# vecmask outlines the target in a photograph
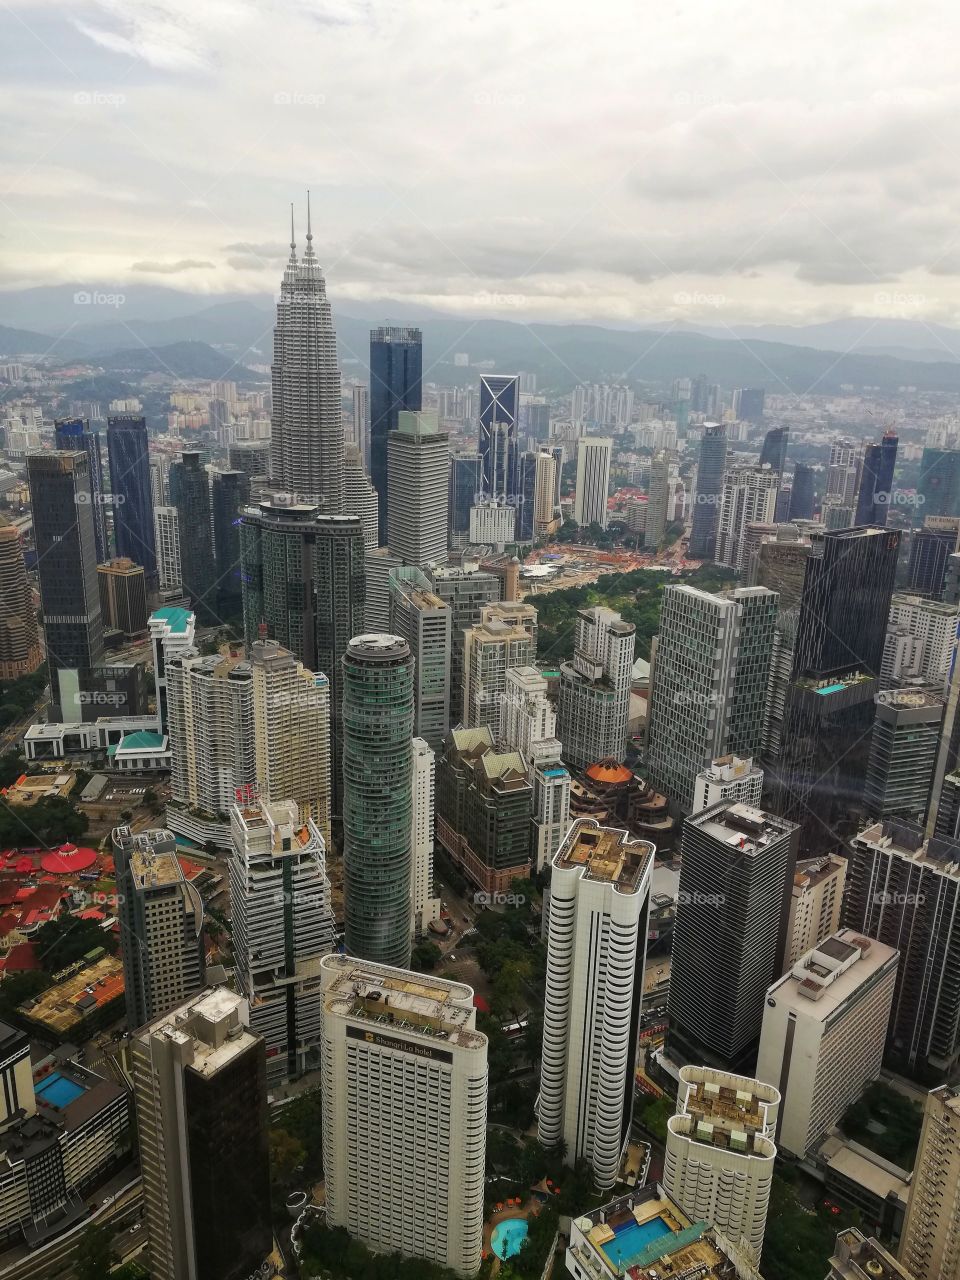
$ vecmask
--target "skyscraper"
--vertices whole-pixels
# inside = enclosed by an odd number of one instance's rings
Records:
[[[731,468],[724,477],[717,528],[715,560],[740,572],[746,568],[747,531],[750,524],[769,524],[774,520],[776,500],[780,479],[779,473],[768,466]]]
[[[134,415],[118,415],[107,419],[107,445],[111,484],[111,495],[116,553],[144,566],[149,591],[155,589],[156,565],[151,479],[146,422],[145,417]]]
[[[654,845],[586,818],[575,821],[553,860],[552,867],[538,1123],[538,1140],[549,1149],[564,1143],[566,1164],[587,1160],[598,1188],[614,1186],[630,1129],[637,1049],[636,1029],[642,1001],[650,888],[654,857]]]
[[[439,899],[433,896],[433,876],[434,856],[436,756],[426,741],[418,736],[412,739],[412,799],[411,822],[412,870],[411,884],[413,927],[415,937],[423,936],[431,922],[439,918],[441,905]]]
[[[223,987],[199,993],[137,1032],[131,1044],[131,1062],[137,1117],[150,1274],[153,1280],[241,1280],[258,1273],[274,1246],[270,1209],[267,1098],[264,1042],[245,1027],[246,1001]]]
[[[942,1085],[928,1093],[924,1106],[923,1123],[906,1216],[901,1236],[900,1259],[915,1280],[943,1280],[956,1275],[960,1264],[960,1238],[956,1208],[960,1185],[960,1094],[954,1086]]]
[[[483,606],[479,624],[466,629],[463,636],[464,654],[464,679],[461,714],[457,717],[467,729],[489,725],[495,733],[499,730],[501,702],[506,691],[506,675],[511,668],[531,666],[536,653],[537,614],[533,605],[505,603]]]
[[[98,563],[103,563],[110,558],[106,519],[106,503],[104,490],[102,462],[98,432],[90,429],[89,424],[82,418],[56,420],[55,425],[55,442],[57,451],[70,451],[81,450],[88,455],[91,486],[91,499],[93,504],[96,551]]]
[[[85,451],[30,455],[27,461],[47,661],[51,683],[51,720],[81,720],[82,674],[97,665],[103,656],[103,632],[97,571],[96,547],[88,456]]]
[[[180,555],[179,521],[176,508],[171,506],[155,506],[154,511],[155,533],[158,569],[159,588],[161,592],[180,590],[182,586],[182,569]]]
[[[789,520],[811,519],[813,514],[815,495],[814,488],[814,476],[812,467],[795,462],[788,516]]]
[[[880,675],[886,688],[912,681],[920,680],[932,686],[943,686],[948,676],[960,626],[960,610],[958,606],[922,597],[895,593],[891,600]]]
[[[180,553],[183,591],[190,597],[192,607],[201,622],[217,622],[217,578],[212,545],[212,520],[209,477],[199,451],[184,451],[178,460],[171,465],[169,476],[170,502],[177,512],[180,541]]]
[[[370,332],[370,477],[378,496],[379,510],[379,545],[387,545],[389,524],[388,465],[388,444],[390,433],[398,428],[398,416],[401,411],[418,412],[422,406],[422,334],[419,329],[410,327],[379,327]]]
[[[879,443],[864,445],[860,471],[859,487],[854,524],[858,525],[886,525],[888,513],[894,496],[893,480],[898,448],[898,437],[893,431],[887,431]]]
[[[412,747],[414,717],[413,660],[408,644],[400,636],[371,634],[354,637],[343,656],[343,787],[345,942],[349,955],[376,962],[403,965],[409,962],[412,937],[411,877]]]
[[[583,437],[577,444],[577,465],[574,519],[578,525],[585,526],[596,523],[605,529],[607,524],[607,502],[609,491],[609,480],[613,443],[611,439],[598,437]]]
[[[110,629],[122,632],[127,639],[141,638],[147,633],[147,603],[144,568],[128,559],[116,558],[98,565],[97,570],[101,604],[101,613],[105,630]]]
[[[240,518],[250,499],[250,478],[243,471],[233,470],[213,472],[211,493],[217,603],[224,610],[238,610],[242,601],[242,573],[239,531]]]
[[[934,517],[929,519],[923,528],[915,531],[911,534],[908,573],[908,586],[911,593],[939,600],[943,598],[944,581],[949,557],[956,552],[960,538],[960,519]]]
[[[678,1064],[706,1064],[725,1071],[753,1070],[767,989],[780,973],[799,835],[798,827],[767,812],[743,805],[722,802],[687,818],[683,826],[679,902],[673,940],[667,1051]]]
[[[37,669],[42,661],[39,632],[30,584],[27,576],[20,530],[4,516],[0,516],[0,598],[4,604],[0,612],[0,681],[11,681],[30,674]]]
[[[738,388],[734,390],[732,407],[735,416],[738,420],[756,423],[762,422],[764,413],[765,393],[764,388]]]
[[[651,463],[644,540],[645,549],[658,550],[663,542],[666,526],[669,519],[668,509],[670,504],[670,459],[667,453],[661,452],[656,455]]]
[[[786,462],[786,455],[789,443],[789,427],[777,427],[769,430],[765,434],[759,460],[760,467],[767,465],[782,478]]]
[[[483,374],[480,380],[479,427],[478,451],[480,458],[480,492],[484,500],[496,500],[516,507],[520,492],[519,407],[519,375]]]
[[[464,676],[464,634],[466,629],[479,623],[483,607],[502,598],[501,580],[491,571],[481,568],[479,561],[461,561],[460,563],[431,566],[426,575],[432,583],[433,589],[451,610],[451,653],[450,676],[451,720],[454,725],[461,720]]]
[[[344,442],[340,376],[335,335],[324,277],[313,247],[308,196],[306,247],[301,261],[297,259],[291,214],[291,253],[282,279],[274,332],[272,383],[271,479],[274,486],[292,496],[293,503],[314,503],[325,513],[336,516],[344,512],[343,465]]]
[[[327,1221],[331,1227],[342,1227],[377,1253],[420,1257],[468,1278],[475,1275],[480,1264],[483,1241],[487,1102],[487,1037],[477,1031],[472,988],[463,984],[345,956],[330,955],[321,961],[324,1002],[322,1040],[324,1165]]]
[[[562,663],[558,712],[559,736],[563,745],[563,759],[578,770],[606,758],[621,760],[625,754],[636,635],[635,625],[624,621],[618,612],[602,607],[593,607],[578,611],[572,661]]]
[[[450,726],[450,683],[451,609],[434,592],[430,582],[418,568],[402,567],[393,570],[390,577],[390,630],[408,642],[415,663],[414,704],[414,734],[425,740],[434,751],[439,750]]]
[[[443,499],[449,487],[449,438],[447,433],[439,430],[437,414],[401,411],[397,415],[397,425],[389,434],[387,442],[387,482],[390,499],[388,513],[386,546],[405,564],[422,568],[446,555],[448,543],[447,504]]]
[[[364,467],[360,450],[355,445],[346,444],[344,458],[344,497],[345,513],[360,517],[363,526],[365,550],[371,552],[379,546],[379,531],[378,496]]]
[[[944,714],[944,700],[939,694],[928,689],[906,688],[880,691],[876,696],[876,713],[864,786],[864,806],[868,814],[877,817],[898,816],[922,821],[926,813],[936,764],[941,726]]]
[[[923,500],[923,511],[925,520],[931,516],[960,517],[960,450],[927,447],[923,451],[917,488]]]
[[[334,931],[322,833],[311,819],[301,820],[294,801],[270,803],[253,796],[231,807],[232,857],[230,861],[232,920],[232,948],[239,991],[249,1000],[249,1028],[265,1042],[268,1087],[273,1087],[319,1067],[322,1011],[322,990],[318,961],[333,949]]]
[[[480,458],[478,454],[452,454],[450,460],[448,514],[450,545],[459,548],[467,545],[469,541],[471,507],[478,501],[480,486]]]
[[[726,461],[727,441],[725,424],[707,423],[704,427],[700,448],[691,532],[688,553],[691,558],[709,560],[713,558],[716,544],[716,534]]]
[[[173,831],[159,829],[134,833],[126,825],[113,829],[112,850],[117,876],[117,891],[127,1024],[131,1031],[163,1015],[204,987],[206,966],[202,897],[194,885],[186,881],[177,856],[177,846]]]

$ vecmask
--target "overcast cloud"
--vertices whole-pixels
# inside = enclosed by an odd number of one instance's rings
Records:
[[[953,3],[695,1],[655,6],[639,0],[491,0],[69,0],[15,0],[0,16],[0,290],[63,282],[122,283],[139,279],[203,293],[275,291],[286,250],[288,203],[296,199],[302,238],[304,191],[313,190],[315,242],[337,299],[402,298],[452,311],[558,320],[811,320],[852,313],[960,321],[960,90],[956,69],[960,18]]]

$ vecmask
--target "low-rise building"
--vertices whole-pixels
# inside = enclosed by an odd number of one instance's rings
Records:
[[[836,1247],[829,1261],[830,1270],[825,1280],[914,1280],[913,1275],[902,1267],[892,1255],[874,1238],[867,1238],[856,1228],[849,1228],[837,1235]]]

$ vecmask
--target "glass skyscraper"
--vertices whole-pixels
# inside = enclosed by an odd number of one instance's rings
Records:
[[[479,453],[481,461],[481,491],[485,500],[500,500],[510,505],[518,505],[520,493],[519,415],[519,375],[505,375],[487,374],[480,378],[479,432]]]
[[[414,662],[408,643],[400,637],[379,633],[356,636],[349,644],[342,663],[343,693],[343,789],[345,944],[348,955],[403,968],[409,967],[412,941],[412,908],[411,904],[414,689]]]
[[[700,448],[688,556],[696,559],[711,560],[715,554],[717,527],[722,496],[727,449],[726,427],[722,424],[710,423],[704,426]]]
[[[420,329],[407,327],[381,327],[370,331],[370,477],[378,495],[378,515],[379,545],[388,545],[387,444],[390,432],[397,428],[399,411],[419,411],[422,407],[422,334]]]
[[[960,451],[936,448],[924,448],[921,461],[920,474],[917,486],[918,492],[923,499],[922,512],[925,519],[931,516],[960,516]]]
[[[250,477],[242,471],[214,472],[212,483],[212,506],[217,596],[222,605],[229,608],[239,605],[242,596],[241,581],[241,562],[239,528],[241,516],[250,499]]]
[[[114,518],[114,532],[117,556],[129,558],[144,567],[148,591],[155,589],[157,570],[151,482],[146,421],[143,416],[122,415],[108,418],[107,440]]]
[[[170,501],[177,511],[180,534],[180,548],[183,591],[191,598],[193,608],[200,621],[216,620],[216,593],[217,582],[213,555],[209,475],[202,464],[200,451],[186,451],[170,467],[169,479]]]
[[[893,479],[898,447],[898,436],[888,431],[879,443],[864,446],[855,520],[855,525],[886,525],[888,512],[893,498]]]
[[[109,558],[109,544],[107,532],[102,463],[99,442],[99,434],[89,429],[89,424],[81,418],[59,420],[55,422],[55,444],[58,451],[82,450],[87,454],[89,462],[90,482],[97,561],[104,564]]]

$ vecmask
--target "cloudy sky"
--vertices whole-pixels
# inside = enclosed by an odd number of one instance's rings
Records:
[[[169,0],[8,0],[0,9],[0,290],[66,282],[94,286],[152,283],[208,294],[275,291],[285,250],[287,206],[311,187],[317,248],[337,299],[404,298],[450,311],[558,320],[806,321],[853,313],[960,321],[960,81],[956,69],[960,14],[949,0],[814,0],[802,6],[787,0],[596,0]]]

